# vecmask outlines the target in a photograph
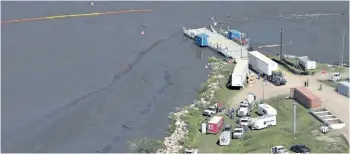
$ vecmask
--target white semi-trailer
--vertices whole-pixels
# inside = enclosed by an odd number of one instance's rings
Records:
[[[244,82],[246,81],[249,69],[248,68],[248,60],[243,59],[239,59],[231,75],[231,86],[234,87],[243,87],[244,89]]]
[[[278,86],[283,85],[285,85],[287,82],[282,73],[278,68],[278,64],[274,61],[267,57],[261,53],[257,51],[252,51],[248,53],[249,64],[249,68],[250,68],[256,71],[261,75],[265,77],[267,77],[265,78]]]
[[[278,64],[272,60],[261,53],[257,51],[252,51],[248,53],[249,65],[249,67],[258,72],[264,75],[271,76],[273,71],[277,71],[278,69]]]

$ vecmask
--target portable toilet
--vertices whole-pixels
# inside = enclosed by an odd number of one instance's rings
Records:
[[[201,132],[204,134],[208,133],[207,132],[207,123],[201,123]]]
[[[228,39],[233,40],[240,40],[241,42],[242,33],[236,30],[229,30],[228,33]]]
[[[198,35],[197,34],[195,41],[196,39],[196,44],[201,47],[207,47],[208,46],[208,42],[207,38],[209,37],[207,34],[203,33]]]

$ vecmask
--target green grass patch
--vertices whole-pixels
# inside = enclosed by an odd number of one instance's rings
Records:
[[[205,152],[212,153],[224,152],[235,153],[246,153],[250,152],[257,153],[268,153],[271,147],[278,145],[282,145],[287,148],[295,144],[304,144],[311,148],[312,152],[332,153],[339,152],[348,152],[349,148],[343,140],[340,140],[332,143],[324,141],[317,140],[313,132],[317,131],[318,127],[322,125],[322,124],[309,114],[307,109],[297,103],[297,133],[292,135],[292,115],[293,101],[285,98],[285,96],[278,97],[267,100],[268,104],[276,108],[278,112],[277,121],[277,125],[267,129],[252,131],[247,133],[247,138],[244,140],[232,140],[231,145],[229,146],[221,146],[215,145],[220,135],[208,135],[202,134],[198,131],[199,127],[198,123],[196,129],[197,132],[191,132],[192,142],[198,148],[200,152],[207,153]],[[225,123],[230,123],[235,127],[235,121],[229,119],[228,117],[224,116],[225,120]],[[326,148],[334,144],[338,149],[330,148]],[[198,117],[192,117],[192,120],[197,119],[202,119]],[[253,114],[252,116],[258,116]]]
[[[211,140],[213,139],[207,140],[210,142],[206,142],[207,139],[202,139],[203,135],[199,132],[200,127],[200,123],[205,119],[202,115],[203,112],[206,106],[196,106],[200,109],[196,110],[190,111],[188,115],[184,117],[184,119],[188,125],[189,131],[189,132],[186,138],[182,141],[181,142],[185,147],[189,147],[190,146],[195,148],[200,146],[201,147],[202,147],[201,143],[206,143],[211,144],[210,141],[211,141],[215,142],[213,144],[215,145],[216,140]],[[233,68],[233,64],[225,63],[221,63],[223,64],[220,70],[212,74],[222,74],[224,78],[217,79],[213,78],[209,78],[206,83],[202,84],[201,89],[202,90],[198,91],[203,93],[199,94],[199,98],[203,97],[206,93],[208,89],[207,86],[212,83],[217,82],[219,83],[220,90],[215,91],[213,104],[216,102],[218,102],[226,104],[227,101],[234,96],[237,92],[236,90],[231,90],[225,87],[229,78]],[[213,62],[219,62],[217,59],[213,58],[209,58],[209,61],[213,63]],[[203,136],[206,137],[215,137],[215,135],[209,135],[207,136]],[[205,140],[205,142],[202,141]],[[209,146],[212,147],[214,146]]]

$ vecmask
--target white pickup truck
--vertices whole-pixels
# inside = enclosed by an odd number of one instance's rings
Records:
[[[331,74],[330,73],[329,80],[334,82],[339,81],[342,77],[342,75],[340,73],[336,72]]]
[[[206,116],[212,116],[216,114],[217,110],[217,107],[218,106],[214,105],[209,107],[205,110],[204,109],[203,115]]]
[[[251,122],[251,118],[249,117],[242,117],[238,119],[237,122],[239,124],[242,126],[249,126],[249,125]]]
[[[238,127],[234,129],[233,134],[233,138],[236,139],[240,139],[244,137],[244,129],[240,127]]]

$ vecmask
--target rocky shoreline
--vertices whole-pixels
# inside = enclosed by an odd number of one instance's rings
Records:
[[[162,154],[178,153],[181,149],[186,148],[181,143],[186,137],[189,131],[188,124],[186,121],[186,116],[191,112],[200,108],[210,105],[216,101],[214,96],[216,91],[220,89],[219,82],[220,79],[225,78],[221,71],[224,66],[229,64],[226,62],[221,60],[214,57],[209,58],[208,68],[211,69],[211,74],[206,82],[206,86],[203,91],[199,95],[199,99],[195,100],[191,105],[181,108],[177,109],[177,111],[170,113],[169,118],[172,118],[175,124],[175,128],[174,132],[172,132],[170,136],[164,138],[164,148],[158,150],[157,153]]]

